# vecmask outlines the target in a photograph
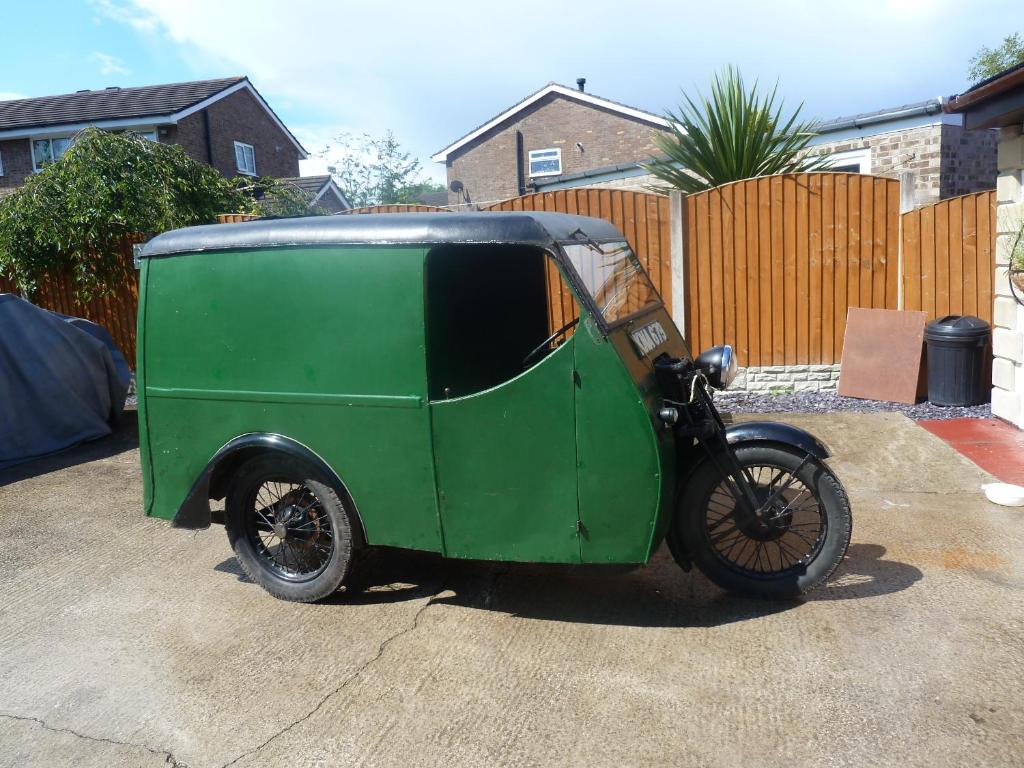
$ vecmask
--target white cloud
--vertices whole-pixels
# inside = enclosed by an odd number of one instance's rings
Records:
[[[128,2],[116,2],[112,0],[89,0],[90,5],[97,10],[102,17],[127,24],[137,31],[144,32],[151,32],[156,30],[159,25],[159,19],[152,15],[140,12]]]
[[[0,101],[17,100],[26,98],[26,95],[21,93],[15,92],[0,91]]]
[[[99,66],[99,71],[101,75],[128,75],[130,72],[119,58],[110,54],[96,51],[92,54],[92,58]]]
[[[679,88],[706,83],[709,73],[727,63],[737,63],[748,77],[775,82],[789,103],[806,102],[806,117],[829,118],[913,102],[964,89],[967,61],[980,45],[999,43],[990,19],[1019,15],[1019,0],[980,0],[972,5],[945,0],[774,0],[738,0],[729,4],[681,3],[676,0],[640,0],[625,10],[620,0],[593,0],[586,4],[539,0],[500,4],[461,0],[430,4],[415,0],[394,0],[389,4],[293,0],[285,6],[275,0],[91,0],[99,12],[140,32],[160,35],[177,46],[183,62],[199,77],[246,73],[290,126],[345,126],[379,135],[389,128],[440,178],[444,172],[428,156],[551,80],[572,84],[577,76],[587,76],[589,91],[659,113],[679,100]]]

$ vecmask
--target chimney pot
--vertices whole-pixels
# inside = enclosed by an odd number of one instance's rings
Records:
[[[580,77],[576,79],[576,83],[579,91],[584,92],[586,82],[586,78]]]

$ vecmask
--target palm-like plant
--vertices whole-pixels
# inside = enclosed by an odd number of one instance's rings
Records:
[[[664,184],[651,186],[656,191],[680,190],[691,194],[729,182],[772,174],[816,170],[825,166],[825,158],[806,155],[809,143],[816,134],[813,122],[798,120],[802,104],[787,118],[783,114],[783,102],[777,99],[777,83],[770,93],[759,94],[757,80],[748,90],[738,69],[730,66],[712,78],[710,99],[698,92],[696,101],[684,93],[678,111],[668,110],[669,131],[655,136],[654,143],[665,155],[640,165]]]

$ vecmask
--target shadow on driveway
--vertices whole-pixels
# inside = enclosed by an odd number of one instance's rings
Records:
[[[380,604],[422,599],[449,590],[455,594],[435,598],[434,603],[498,612],[531,619],[575,623],[648,627],[714,627],[784,612],[813,601],[867,599],[907,589],[922,578],[922,572],[909,564],[884,559],[885,547],[873,544],[854,544],[832,580],[803,599],[783,601],[760,600],[727,595],[696,572],[683,573],[662,549],[647,567],[547,565],[448,560],[426,553],[387,549],[376,550],[370,564],[372,588],[352,595],[341,592],[326,602],[351,605]],[[233,575],[241,581],[250,582],[232,557],[216,566],[216,571]]]
[[[86,463],[112,457],[138,448],[139,444],[137,410],[124,410],[117,428],[111,435],[67,448],[61,451],[41,457],[28,460],[24,463],[0,470],[0,487],[6,485]]]

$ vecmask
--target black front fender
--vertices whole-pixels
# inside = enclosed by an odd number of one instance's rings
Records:
[[[829,458],[831,453],[822,441],[806,431],[785,423],[761,421],[753,421],[729,425],[724,432],[729,446],[752,442],[773,442],[795,447],[819,459]]]

